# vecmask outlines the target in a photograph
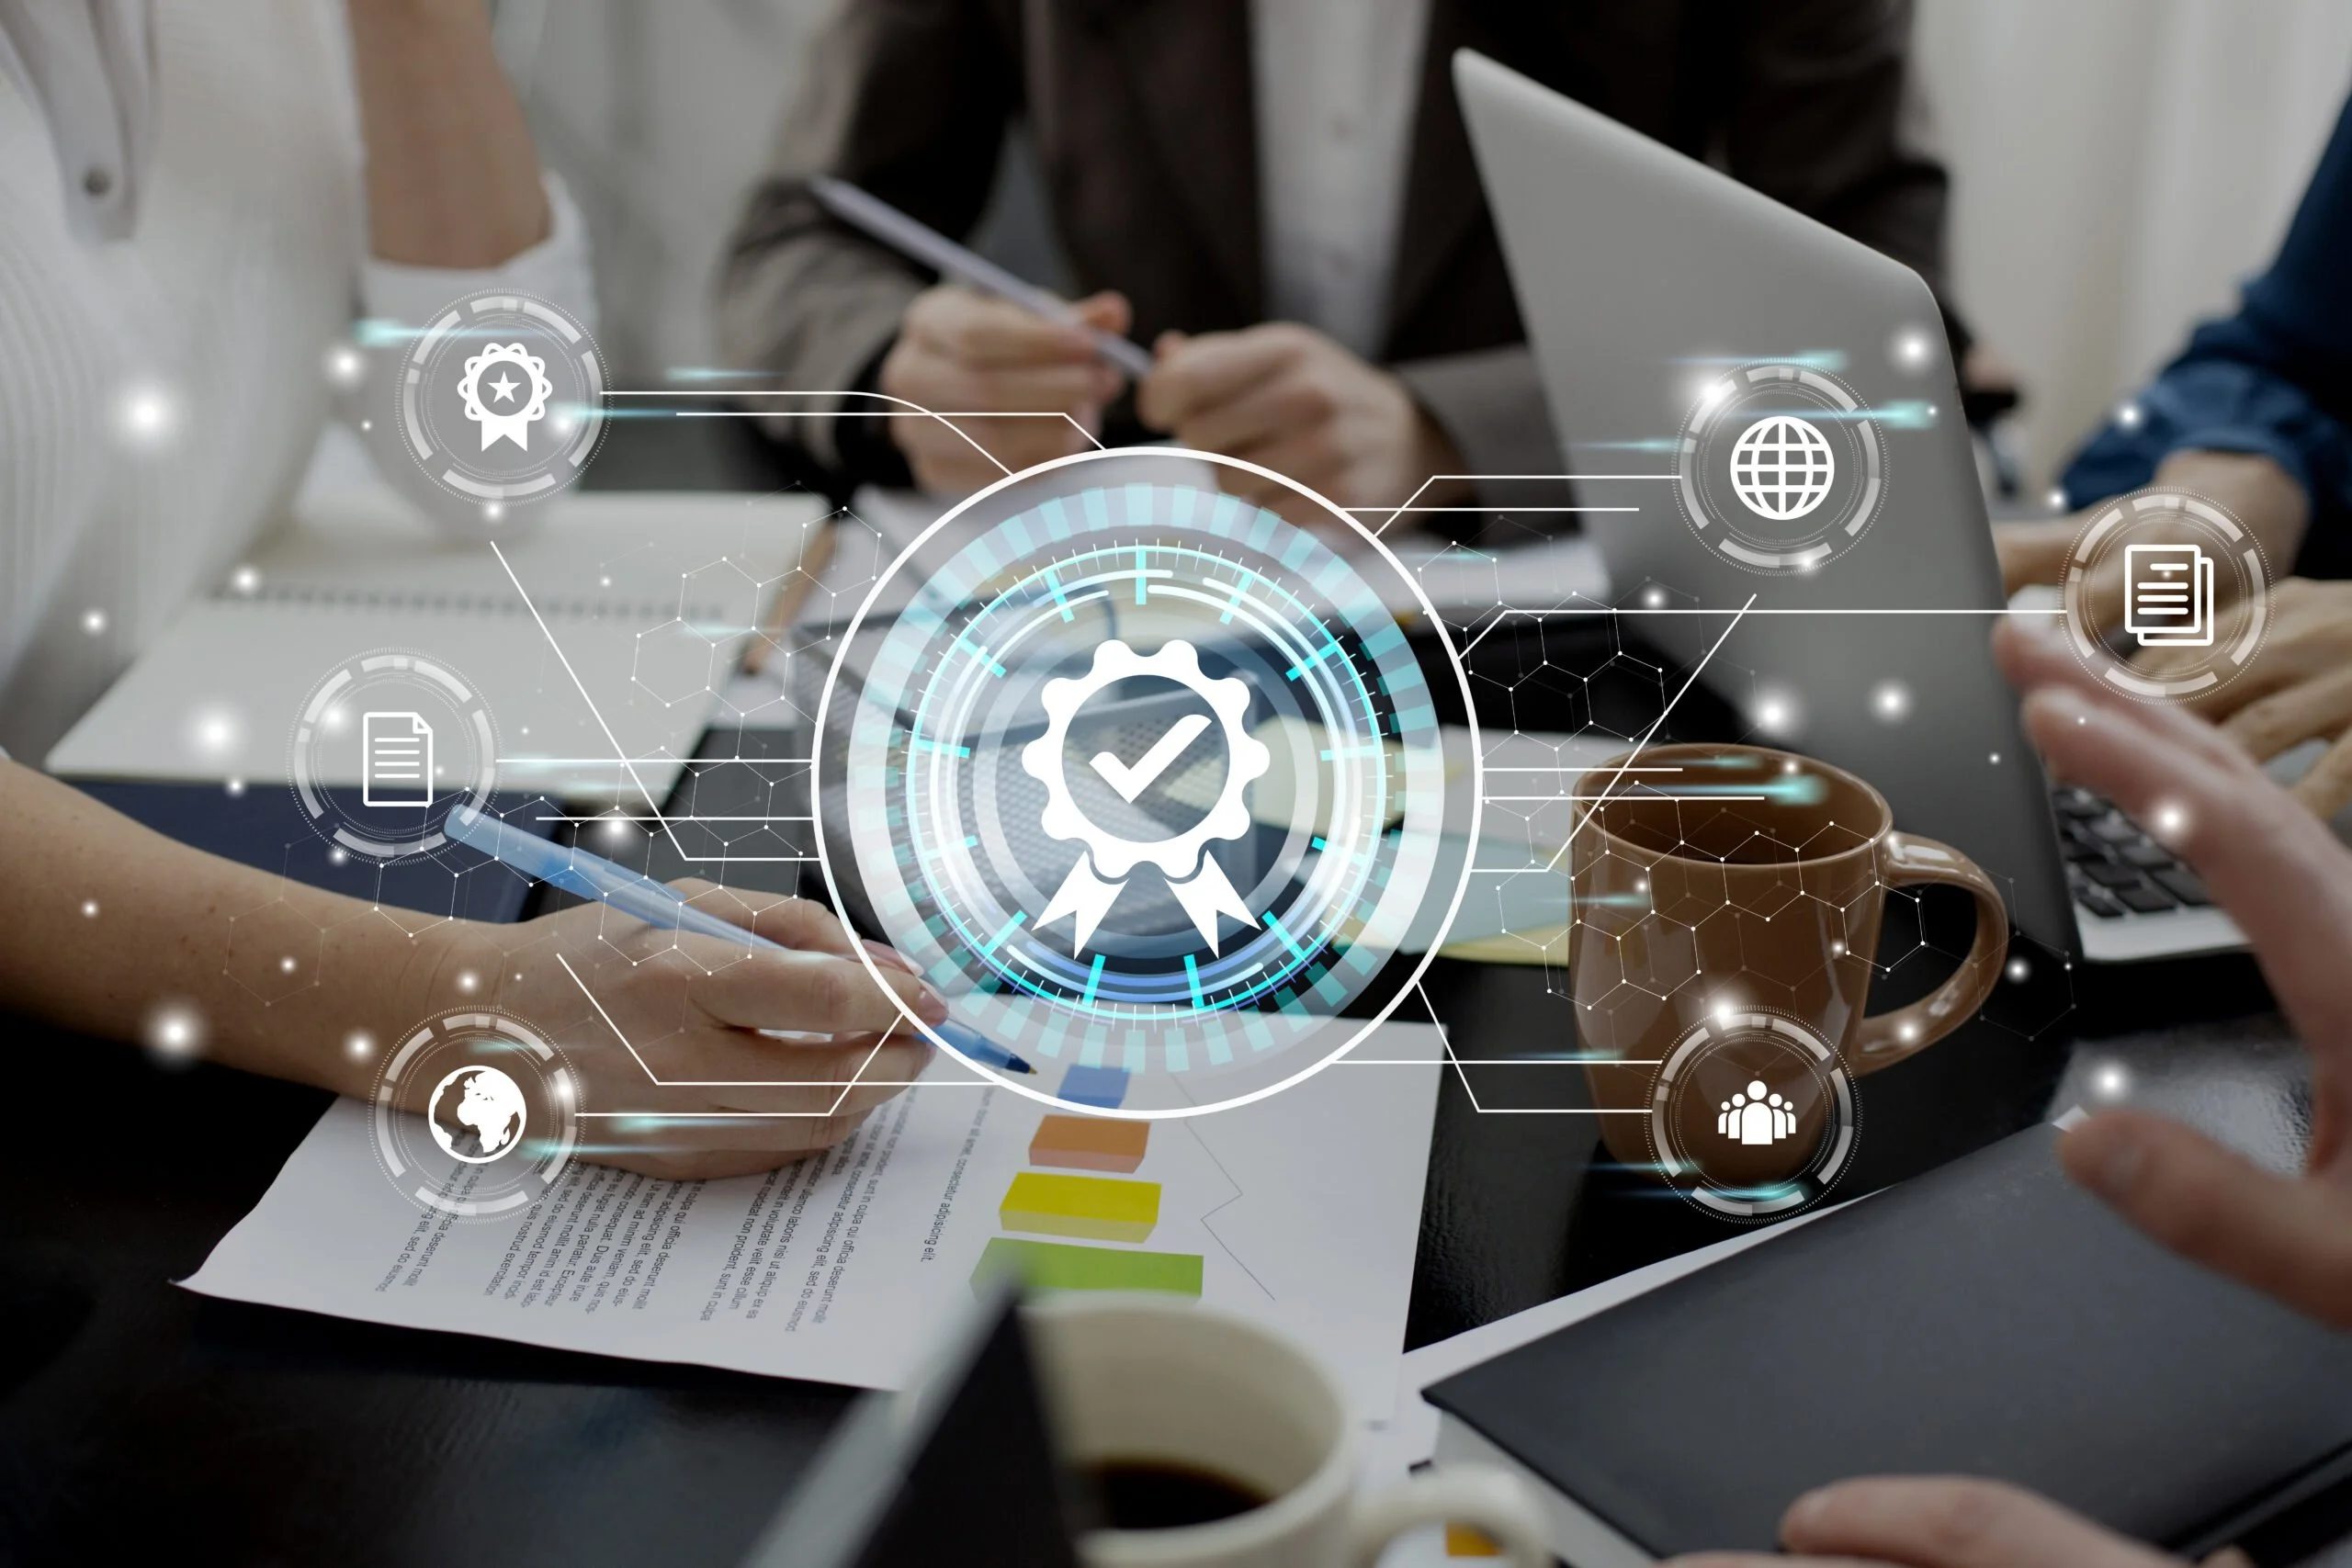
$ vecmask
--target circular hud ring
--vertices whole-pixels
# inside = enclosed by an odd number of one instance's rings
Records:
[[[966,1023],[1038,1066],[1039,1076],[1000,1080],[1030,1095],[1138,1119],[1191,1114],[1269,1094],[1333,1059],[1395,1008],[1428,960],[1388,962],[1459,905],[1467,863],[1440,852],[1447,789],[1477,791],[1475,776],[1448,781],[1431,688],[1389,604],[1419,592],[1412,575],[1341,511],[1298,491],[1329,521],[1320,536],[1217,489],[1218,465],[1278,480],[1254,466],[1182,452],[1088,453],[1010,478],[948,513],[886,573],[852,626],[821,704],[820,860],[833,893],[914,960]],[[1441,644],[1449,698],[1468,694],[1450,646]]]
[[[1816,571],[1858,540],[1878,513],[1884,493],[1884,461],[1879,419],[1841,382],[1819,368],[1769,361],[1742,367],[1709,380],[1679,438],[1677,492],[1689,523],[1710,547],[1747,570],[1767,574]]]
[[[2151,490],[2119,499],[2097,512],[2077,535],[2060,580],[2068,639],[2085,666],[2112,689],[2143,702],[2182,701],[2218,688],[2240,674],[2257,657],[2269,627],[2272,577],[2259,540],[2224,508],[2204,498],[2178,491]]]
[[[510,1219],[551,1191],[568,1166],[578,1141],[580,1083],[558,1049],[540,1032],[507,1015],[485,1010],[459,1010],[427,1020],[384,1056],[370,1099],[371,1138],[381,1168],[403,1195],[425,1210],[467,1220]]]
[[[1830,1188],[1851,1162],[1860,1116],[1849,1076],[1834,1048],[1809,1026],[1783,1015],[1759,1010],[1727,1010],[1685,1033],[1665,1058],[1653,1081],[1646,1127],[1654,1158],[1663,1177],[1696,1206],[1741,1224],[1776,1218],[1809,1206]]]
[[[413,336],[396,389],[400,431],[415,462],[442,487],[483,505],[489,524],[502,520],[505,505],[543,498],[571,484],[583,470],[605,434],[605,374],[594,339],[562,310],[528,296],[491,290],[458,301]]]
[[[332,846],[372,861],[389,862],[438,851],[447,841],[446,822],[459,806],[485,810],[493,787],[498,745],[492,716],[479,689],[447,663],[404,649],[379,649],[346,660],[316,683],[298,714],[290,740],[288,775],[302,816]]]

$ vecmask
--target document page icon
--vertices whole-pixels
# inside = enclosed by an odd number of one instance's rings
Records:
[[[369,712],[363,716],[362,800],[367,807],[429,808],[433,800],[434,732],[423,716],[413,712]]]
[[[2130,545],[2125,550],[2125,630],[2143,646],[2211,646],[2214,640],[2215,579],[2213,560],[2194,544]]]

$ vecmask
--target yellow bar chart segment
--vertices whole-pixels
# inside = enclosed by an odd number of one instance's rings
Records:
[[[1000,1209],[1001,1223],[1009,1230],[1102,1240],[1139,1243],[1148,1239],[1158,1222],[1161,1188],[1159,1183],[1034,1171],[1017,1173]]]

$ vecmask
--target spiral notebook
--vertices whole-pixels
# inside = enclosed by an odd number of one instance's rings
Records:
[[[573,801],[639,803],[639,790],[665,795],[715,715],[741,649],[825,515],[818,498],[700,492],[575,492],[552,502],[539,528],[500,547],[436,536],[388,491],[338,491],[304,497],[293,524],[182,615],[47,756],[47,770],[64,777],[286,783],[293,720],[313,685],[348,658],[384,648],[423,652],[457,670],[482,691],[499,730],[501,786]]]

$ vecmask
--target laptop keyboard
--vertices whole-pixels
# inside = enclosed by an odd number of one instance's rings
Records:
[[[2208,907],[2212,899],[2197,875],[2105,798],[2080,787],[2065,786],[2052,791],[2069,887],[2076,904],[2106,919]]]

